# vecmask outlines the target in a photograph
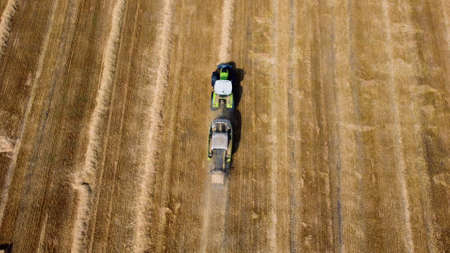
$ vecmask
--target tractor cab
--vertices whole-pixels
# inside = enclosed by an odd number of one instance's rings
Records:
[[[219,69],[219,74],[220,80],[229,80],[230,76],[231,78],[230,70],[231,68],[227,66]]]
[[[211,109],[216,110],[222,107],[230,110],[234,109],[233,93],[232,86],[233,88],[232,72],[233,70],[231,65],[227,64],[219,64],[217,69],[212,75],[212,81],[213,91],[211,95]]]
[[[219,64],[216,69],[212,74],[211,79],[211,85],[214,86],[216,81],[219,80],[228,80],[232,82],[234,81],[234,70],[233,65],[225,63],[221,63],[223,64]]]

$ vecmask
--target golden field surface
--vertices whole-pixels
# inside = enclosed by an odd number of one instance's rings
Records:
[[[197,0],[0,0],[0,245],[12,245],[12,252],[367,252],[450,252],[450,63],[449,22],[450,2],[445,0],[254,0],[201,1]],[[208,130],[212,115],[210,111],[210,76],[218,63],[232,61],[242,73],[242,91],[236,111],[235,150],[231,171],[224,186],[210,185],[207,155]]]

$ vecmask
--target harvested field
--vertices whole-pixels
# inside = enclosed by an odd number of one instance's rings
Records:
[[[450,248],[450,102],[449,2],[442,0],[357,0],[337,1],[261,0],[255,1],[143,0],[0,0],[0,246],[19,252],[447,252]],[[230,174],[224,186],[210,185],[207,156],[208,128],[214,114],[210,110],[210,76],[216,64],[232,60],[243,74],[242,94],[237,107],[235,133],[236,149]]]

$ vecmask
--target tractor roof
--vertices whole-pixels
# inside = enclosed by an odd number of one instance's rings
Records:
[[[228,80],[217,80],[214,85],[214,93],[215,93],[219,95],[223,95],[227,96],[232,94],[232,82]]]

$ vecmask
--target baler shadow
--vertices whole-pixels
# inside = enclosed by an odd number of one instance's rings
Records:
[[[235,70],[233,78],[233,94],[235,105],[235,109],[232,121],[233,129],[233,139],[232,154],[236,153],[239,148],[240,141],[241,137],[241,130],[242,122],[241,113],[239,110],[239,105],[243,92],[243,88],[241,82],[244,80],[245,72],[242,68],[237,68],[235,62],[228,62],[228,64],[232,65],[234,70]]]
[[[0,252],[5,253],[11,253],[12,251],[12,244],[0,244]]]

